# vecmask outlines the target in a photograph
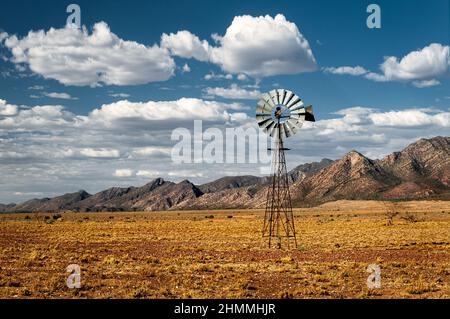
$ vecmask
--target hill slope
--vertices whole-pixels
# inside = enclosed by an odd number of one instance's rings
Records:
[[[288,173],[291,184],[291,190],[294,206],[308,205],[343,199],[416,199],[435,198],[450,199],[450,137],[437,137],[430,139],[423,139],[411,144],[401,151],[393,153],[379,160],[372,160],[356,151],[351,151],[341,159],[334,161],[325,159],[320,162],[300,165]],[[20,204],[0,205],[0,212],[29,212],[44,211],[53,212],[69,210],[76,211],[145,211],[191,209],[257,208],[264,207],[269,177],[243,176],[233,177],[224,177],[212,182],[197,186],[186,180],[179,183],[174,183],[158,178],[143,186],[123,188],[114,187],[92,195],[84,191],[67,194],[53,198],[33,199]]]

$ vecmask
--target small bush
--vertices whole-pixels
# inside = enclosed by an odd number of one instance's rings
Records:
[[[279,297],[279,298],[284,299],[290,299],[294,298],[293,293],[289,291],[282,291],[284,292],[280,292]]]
[[[411,213],[407,213],[401,218],[410,223],[414,223],[419,221],[418,220],[417,217],[413,214]]]
[[[392,226],[394,223],[394,217],[398,215],[399,214],[398,212],[390,211],[386,213],[386,219],[387,217],[386,226]]]
[[[198,267],[198,271],[203,272],[213,272],[213,269],[212,269],[206,265],[202,265]]]
[[[63,216],[60,214],[55,214],[52,216],[53,220],[57,220],[61,218]]]
[[[148,257],[146,261],[149,264],[161,264],[161,263],[160,259],[152,257]]]
[[[32,292],[30,290],[26,289],[22,292],[22,295],[28,297],[32,295]]]

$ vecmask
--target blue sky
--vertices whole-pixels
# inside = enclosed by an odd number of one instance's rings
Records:
[[[246,14],[256,16],[268,14],[272,16],[281,13],[290,21],[296,24],[308,41],[320,67],[347,65],[360,65],[375,72],[385,56],[402,57],[412,51],[433,43],[449,44],[449,2],[444,0],[430,1],[377,1],[382,10],[382,29],[368,29],[366,25],[366,6],[374,1],[195,1],[133,1],[129,3],[105,1],[78,1],[82,11],[82,23],[90,29],[98,21],[106,21],[113,32],[121,38],[149,45],[159,42],[162,33],[176,32],[180,30],[188,30],[200,38],[209,40],[212,33],[223,34],[235,16]],[[350,105],[361,105],[387,109],[414,106],[447,106],[448,102],[443,98],[448,95],[449,82],[448,75],[441,81],[443,85],[421,90],[403,82],[376,83],[349,76],[335,76],[318,71],[304,74],[275,76],[261,80],[261,91],[270,89],[274,83],[293,90],[315,105],[318,118],[328,118],[331,112]],[[0,78],[2,98],[15,103],[29,105],[35,103],[26,88],[35,85],[45,85],[48,91],[64,91],[80,99],[72,101],[65,101],[65,106],[76,113],[85,114],[95,107],[115,100],[107,94],[111,90],[129,93],[131,100],[155,99],[160,100],[175,99],[185,96],[200,97],[202,88],[179,88],[182,84],[211,85],[202,78],[207,72],[223,73],[216,65],[176,58],[177,65],[187,62],[193,71],[188,74],[179,74],[167,81],[135,86],[107,86],[93,89],[84,87],[68,87],[54,80],[44,80],[38,76],[13,79],[9,77]],[[31,30],[47,30],[51,27],[60,28],[64,26],[67,16],[65,9],[70,2],[60,1],[15,1],[2,4],[0,15],[0,28],[9,33],[24,36]],[[1,70],[9,70],[13,65],[3,61],[0,65]],[[229,85],[230,81],[216,81],[214,85]],[[51,99],[43,99],[39,102],[52,102]]]
[[[81,22],[86,31],[65,31],[67,1],[18,1],[3,3],[0,16],[0,170],[4,180],[0,185],[0,202],[18,201],[32,197],[49,196],[83,187],[92,192],[114,185],[137,185],[159,176],[177,181],[187,178],[199,183],[227,174],[258,174],[259,168],[254,165],[185,165],[167,165],[171,129],[177,126],[191,126],[193,117],[174,114],[184,110],[211,114],[211,125],[227,126],[252,125],[255,105],[261,93],[277,88],[289,88],[314,107],[318,121],[314,127],[306,127],[302,137],[291,140],[293,150],[289,155],[290,166],[327,157],[337,158],[354,148],[371,157],[381,157],[419,138],[449,134],[450,118],[449,28],[450,8],[448,0],[416,1],[131,1],[76,1],[81,8]],[[366,6],[376,2],[381,8],[381,29],[368,29]],[[157,120],[147,119],[157,107],[168,113]],[[265,23],[267,36],[253,31],[259,23]],[[107,36],[103,50],[94,34]],[[223,114],[232,118],[224,121]],[[168,40],[162,43],[164,33]]]

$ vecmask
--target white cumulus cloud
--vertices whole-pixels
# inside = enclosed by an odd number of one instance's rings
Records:
[[[242,88],[235,84],[232,84],[229,88],[217,87],[207,87],[204,91],[206,95],[212,97],[216,96],[221,97],[228,99],[244,99],[255,100],[261,98],[261,92],[258,90],[249,90]]]
[[[187,121],[190,120],[223,120],[227,121],[231,119],[231,115],[230,111],[235,110],[241,110],[243,106],[237,103],[222,103],[214,101],[206,101],[201,99],[191,98],[182,98],[175,101],[162,101],[132,102],[123,100],[102,106],[100,109],[96,109],[91,112],[88,119],[99,122],[110,122],[115,120],[132,119],[137,119],[150,121],[174,119]]]
[[[151,178],[156,178],[160,176],[161,176],[161,172],[157,171],[147,170],[139,170],[138,172],[137,170],[136,176],[139,176]]]
[[[337,74],[346,74],[355,76],[359,75],[363,75],[369,72],[364,68],[360,66],[353,67],[349,66],[343,66],[341,67],[330,67],[324,68],[324,72],[328,73]]]
[[[29,90],[43,90],[45,87],[41,85],[36,85],[28,87]]]
[[[204,76],[204,79],[209,81],[210,80],[218,80],[222,79],[231,80],[233,79],[233,75],[229,74],[216,74],[213,72],[209,73]]]
[[[450,112],[441,112],[433,113],[429,110],[411,109],[399,111],[393,111],[381,113],[374,113],[369,115],[370,120],[377,126],[404,127],[416,127],[433,125],[439,127],[446,128],[450,127]]]
[[[240,81],[244,81],[248,80],[248,77],[244,74],[238,74],[237,79]]]
[[[99,158],[116,158],[120,156],[120,154],[119,150],[113,149],[107,149],[103,148],[97,149],[89,148],[85,148],[80,150],[80,154],[86,156],[86,157]]]
[[[256,17],[248,15],[236,16],[223,35],[213,34],[212,38],[216,42],[212,45],[186,29],[170,34],[163,33],[159,45],[148,46],[134,41],[123,40],[113,33],[105,22],[96,23],[91,33],[85,27],[78,29],[68,26],[59,29],[51,28],[47,30],[31,31],[22,38],[15,35],[2,34],[5,46],[12,52],[12,61],[16,64],[16,68],[24,70],[24,66],[28,66],[31,71],[48,79],[54,79],[65,85],[84,86],[115,85],[136,85],[168,80],[174,73],[176,67],[172,56],[176,56],[216,64],[227,74],[235,74],[239,80],[245,80],[250,76],[258,79],[263,77],[286,74],[294,74],[313,71],[317,68],[315,59],[307,39],[301,33],[296,24],[287,20],[284,15],[279,14],[274,17],[269,15]],[[188,72],[189,65],[185,64],[181,71]]]
[[[11,116],[3,118],[0,118],[0,129],[17,129],[23,131],[39,129],[43,127],[49,129],[51,128],[64,126],[70,123],[74,120],[72,113],[65,111],[63,107],[59,105],[44,105],[40,106],[35,106],[31,108],[18,110],[15,116]]]
[[[0,116],[9,116],[16,115],[18,111],[18,107],[15,105],[13,105],[7,104],[6,100],[4,100],[0,99]]]
[[[145,157],[148,156],[167,155],[169,155],[171,153],[171,149],[167,147],[153,147],[150,146],[146,147],[138,148],[133,151],[133,155]]]
[[[413,81],[413,85],[419,88],[423,88],[435,86],[440,85],[440,83],[439,81],[435,79],[430,79],[432,80]]]
[[[129,177],[133,176],[134,172],[132,169],[116,169],[114,173],[114,176],[119,177]]]
[[[433,43],[423,48],[412,52],[401,58],[390,56],[384,58],[384,62],[380,66],[381,73],[371,72],[359,66],[353,67],[346,66],[340,67],[334,67],[324,68],[324,72],[336,74],[348,74],[356,76],[363,76],[367,79],[379,82],[395,81],[406,82],[412,82],[413,85],[419,88],[429,87],[441,84],[436,78],[447,74],[450,67],[450,47],[437,43]]]
[[[410,52],[410,53],[400,59],[393,56],[384,58],[385,60],[380,67],[385,77],[389,80],[399,81],[406,80],[417,80],[424,79],[441,75],[447,72],[450,64],[449,50],[449,46],[444,46],[438,43],[433,43],[420,50]]]
[[[4,41],[8,36],[9,35],[5,32],[0,32],[0,43]]]
[[[184,73],[188,73],[191,72],[191,68],[190,67],[187,63],[185,63],[182,68],[182,72]]]
[[[218,46],[212,46],[205,40],[200,40],[199,37],[185,30],[169,34],[163,34],[161,40],[161,47],[166,48],[174,55],[186,58],[192,58],[206,62],[211,62],[220,66],[224,72],[232,74],[241,74],[240,79],[247,75],[257,78],[283,74],[294,74],[316,70],[316,61],[308,42],[294,23],[287,21],[284,15],[278,14],[274,18],[268,15],[255,17],[250,15],[236,16],[222,37],[216,33],[212,36]]]
[[[115,93],[111,92],[110,91],[109,96],[113,97],[122,98],[126,98],[130,97],[130,95],[126,93]]]
[[[46,92],[45,91],[44,96],[56,99],[76,100],[77,99],[76,97],[72,97],[71,95],[67,93],[63,93],[51,92],[50,93]]]
[[[185,58],[192,58],[196,59],[200,61],[208,61],[210,56],[210,52],[211,48],[209,44],[206,40],[201,41],[197,36],[186,30],[179,31],[175,34],[171,32],[169,35],[164,33],[161,38],[161,47],[166,48],[174,55],[179,56]]]
[[[66,85],[83,86],[95,86],[104,84],[111,85],[134,85],[167,80],[174,74],[175,64],[167,49],[161,48],[156,45],[148,46],[132,41],[123,40],[110,31],[109,26],[103,22],[95,23],[91,34],[84,28],[80,30],[69,26],[59,29],[52,28],[47,31],[30,31],[24,38],[19,38],[15,35],[7,37],[5,41],[6,47],[10,49],[13,56],[12,61],[19,65],[25,64],[35,73],[41,75],[45,78],[54,79]]]
[[[274,18],[268,15],[256,17],[247,15],[235,17],[223,36],[215,36],[220,46],[212,49],[211,61],[221,66],[224,71],[236,74],[243,73],[257,78],[282,74],[293,74],[312,71],[316,70],[316,62],[308,42],[294,23],[287,21],[283,14],[278,14]]]

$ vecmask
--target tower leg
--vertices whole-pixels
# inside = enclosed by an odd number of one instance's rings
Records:
[[[273,150],[272,163],[271,183],[268,188],[266,202],[265,215],[263,227],[263,238],[267,238],[269,249],[274,238],[277,248],[282,248],[283,242],[286,242],[288,250],[291,246],[289,241],[292,241],[295,248],[297,247],[297,243],[295,225],[288,179],[283,141],[280,132],[280,126],[278,122],[278,134],[275,147]]]

